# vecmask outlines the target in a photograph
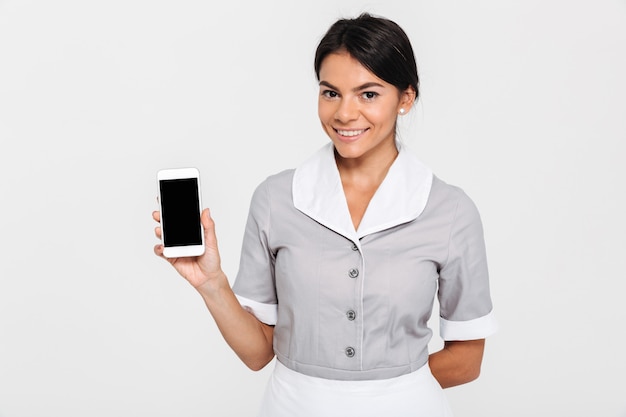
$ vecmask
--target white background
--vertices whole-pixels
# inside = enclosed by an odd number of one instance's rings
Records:
[[[267,175],[296,166],[326,142],[316,115],[317,90],[311,63],[315,46],[333,20],[367,11],[395,19],[412,38],[422,79],[422,101],[402,121],[402,138],[440,178],[464,188],[480,209],[485,224],[494,302],[501,330],[487,342],[482,375],[476,382],[446,391],[458,417],[577,416],[625,417],[626,214],[626,0],[435,1],[375,0],[258,1],[140,0],[3,0],[0,5],[0,417],[53,416],[248,416],[256,410],[271,366],[256,374],[246,369],[225,344],[198,294],[152,251],[157,168],[196,165],[202,172],[204,201],[216,217],[224,267],[232,282],[236,273],[243,230],[252,191]]]

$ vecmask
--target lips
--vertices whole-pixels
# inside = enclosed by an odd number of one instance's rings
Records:
[[[365,132],[365,129],[353,130],[344,130],[336,129],[334,130],[342,136],[352,137],[353,136],[358,136],[362,133]]]
[[[347,141],[351,141],[356,139],[361,135],[370,129],[334,129],[337,134],[338,134],[340,139],[342,139],[342,138]]]
[[[365,132],[368,129],[350,130],[345,130],[335,129],[335,130],[339,135],[348,137],[352,137],[357,136]]]

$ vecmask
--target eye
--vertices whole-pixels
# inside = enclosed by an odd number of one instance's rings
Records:
[[[332,99],[338,97],[338,93],[336,91],[330,90],[323,90],[322,92],[322,96],[323,96],[326,98]]]
[[[366,101],[370,101],[376,98],[379,94],[375,92],[371,91],[366,92],[362,93],[362,98],[366,100]]]

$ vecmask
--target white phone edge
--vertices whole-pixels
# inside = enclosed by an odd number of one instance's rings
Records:
[[[194,167],[187,167],[185,168],[171,168],[161,169],[157,171],[157,185],[159,201],[159,208],[162,213],[160,185],[159,181],[163,180],[192,178],[196,178],[198,186],[198,201],[199,205],[198,210],[200,214],[202,211],[202,202],[200,174],[198,169]],[[174,258],[200,256],[204,254],[205,249],[204,232],[202,224],[201,227],[201,237],[202,241],[201,245],[175,246],[168,247],[164,246],[163,255],[167,258]],[[160,220],[162,239],[164,243],[164,237],[163,216]]]

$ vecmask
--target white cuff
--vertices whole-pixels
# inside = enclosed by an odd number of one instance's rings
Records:
[[[277,304],[266,304],[255,301],[235,294],[238,300],[242,307],[251,313],[260,321],[268,325],[275,325],[277,321]]]
[[[464,321],[449,321],[440,317],[440,334],[443,340],[449,341],[458,340],[472,340],[485,338],[495,333],[498,329],[498,325],[492,310],[492,311],[485,316],[470,320]]]

